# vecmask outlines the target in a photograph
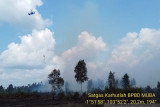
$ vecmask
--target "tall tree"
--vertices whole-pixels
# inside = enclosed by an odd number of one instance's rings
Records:
[[[9,93],[13,93],[14,89],[12,84],[10,84],[7,88],[7,92]]]
[[[152,93],[153,92],[152,88],[148,85],[145,89],[146,92],[148,93]]]
[[[130,88],[130,82],[128,74],[127,73],[125,74],[124,75],[122,79],[122,84],[124,89]]]
[[[111,89],[116,88],[118,83],[118,80],[116,80],[114,75],[115,73],[110,71],[108,78],[108,82],[110,90]]]
[[[157,84],[157,88],[160,93],[160,82],[158,80]]]
[[[87,73],[87,69],[86,64],[84,60],[79,60],[79,61],[76,66],[74,72],[76,73],[75,76],[76,81],[81,84],[81,94],[82,92],[82,83],[88,80]]]
[[[64,85],[64,81],[62,77],[60,77],[60,70],[58,70],[54,69],[48,76],[49,80],[49,84],[53,85],[52,86],[52,91],[54,92],[58,89],[62,89],[60,88]]]
[[[3,93],[5,90],[3,86],[1,84],[0,89],[0,93]]]

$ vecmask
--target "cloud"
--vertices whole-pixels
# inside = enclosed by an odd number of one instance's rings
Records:
[[[54,67],[50,65],[46,65],[43,69],[15,69],[17,68],[11,69],[13,68],[9,69],[5,69],[1,72],[0,73],[0,77],[1,85],[5,86],[6,87],[10,84],[12,83],[14,86],[21,86],[31,84],[34,82],[42,82],[40,81],[44,82],[48,81],[47,79],[47,75],[50,73],[53,68]]]
[[[33,30],[32,34],[25,35],[20,37],[21,41],[21,43],[11,43],[8,45],[8,49],[2,52],[0,56],[0,66],[4,68],[12,68],[27,69],[32,69],[36,68],[37,69],[42,67],[43,64],[44,66],[44,59],[43,55],[45,55],[45,63],[49,63],[49,61],[53,56],[54,53],[53,52],[55,44],[55,40],[53,37],[53,33],[48,29],[44,29],[46,30]]]
[[[160,47],[159,43],[160,37],[160,30],[151,29],[147,28],[142,28],[139,34],[134,32],[131,32],[127,33],[126,37],[122,38],[121,41],[120,45],[115,48],[112,52],[112,56],[111,59],[110,58],[111,63],[125,63],[130,66],[133,66],[139,63],[140,61],[144,61],[148,60],[158,53],[160,52]]]
[[[90,77],[96,76],[91,74],[98,68],[102,67],[102,63],[96,61],[100,52],[105,51],[107,48],[106,44],[104,43],[102,38],[100,37],[97,38],[87,32],[83,32],[78,36],[78,40],[77,45],[67,50],[60,55],[54,55],[55,40],[53,37],[53,33],[48,29],[44,29],[46,30],[33,30],[32,34],[25,35],[20,37],[21,41],[21,43],[11,43],[8,45],[8,49],[2,52],[0,56],[0,68],[2,68],[0,72],[0,75],[1,81],[6,81],[4,85],[11,83],[18,85],[28,84],[29,83],[43,81],[47,80],[47,76],[54,68],[59,69],[60,69],[63,77],[64,77],[65,81],[69,80],[74,81],[74,68],[76,64],[80,59],[84,59],[86,61],[87,65],[89,71],[93,69],[93,72],[89,72]],[[45,65],[43,61],[43,53],[46,57],[45,62]],[[19,81],[23,81],[23,83],[21,82]],[[101,74],[103,74],[102,71]]]
[[[111,57],[109,60],[107,65],[111,68],[110,69],[116,72],[117,72],[117,74],[121,76],[125,74],[123,73],[127,73],[131,74],[132,77],[136,78],[138,85],[144,86],[148,85],[155,86],[159,78],[157,75],[160,75],[159,70],[158,64],[160,63],[159,59],[160,57],[160,33],[160,29],[156,30],[157,29],[143,28],[142,28],[139,33],[133,32],[129,32],[125,37],[120,40],[120,44],[113,49]],[[151,80],[147,80],[152,77],[155,77]],[[143,79],[142,77],[143,75]]]
[[[62,53],[60,56],[55,56],[53,59],[53,64],[55,65],[59,65],[59,69],[60,67],[63,73],[63,78],[64,76],[65,80],[75,81],[74,78],[74,69],[76,65],[80,59],[84,59],[87,64],[87,68],[94,70],[92,69],[96,68],[96,64],[95,63],[95,67],[91,66],[91,62],[92,64],[98,60],[98,57],[101,52],[106,50],[107,48],[106,43],[104,43],[103,39],[100,37],[97,38],[91,34],[90,34],[87,32],[81,32],[81,33],[78,37],[78,42],[76,46],[74,46],[71,48]],[[94,67],[92,68],[88,68],[89,67]],[[91,72],[90,74],[92,74]]]
[[[7,87],[9,83],[10,84],[11,83],[17,86],[22,85],[26,85],[30,83],[36,82],[45,81],[47,80],[47,76],[51,71],[54,67],[55,66],[50,64],[51,60],[54,56],[55,38],[54,40],[53,33],[47,28],[43,30],[34,30],[33,29],[32,34],[25,35],[20,37],[21,41],[20,43],[11,43],[8,45],[8,49],[4,51],[0,54],[0,80],[2,84],[3,85]],[[43,55],[45,55],[45,60],[43,56]]]
[[[97,38],[93,35],[87,32],[81,32],[78,36],[78,40],[76,45],[68,49],[59,55],[54,55],[55,40],[53,36],[53,32],[48,29],[42,30],[33,30],[32,34],[25,35],[20,37],[21,41],[20,43],[12,43],[8,45],[8,49],[4,51],[0,54],[0,81],[7,81],[8,84],[12,82],[16,84],[26,84],[34,82],[42,81],[47,79],[47,75],[55,68],[60,70],[63,77],[65,81],[69,81],[73,85],[77,84],[74,78],[74,69],[77,63],[80,59],[84,59],[86,63],[88,71],[88,75],[89,79],[96,79],[100,78],[106,81],[109,70],[116,72],[116,76],[120,79],[124,74],[124,73],[128,73],[131,78],[135,78],[138,86],[144,86],[148,85],[155,86],[159,79],[160,71],[159,65],[160,51],[160,43],[159,45],[160,37],[160,30],[153,29],[147,28],[142,28],[139,33],[135,32],[131,32],[127,33],[125,37],[121,39],[119,44],[111,51],[110,50],[111,54],[110,59],[102,62],[99,57],[103,57],[101,53],[107,50],[108,47],[101,37],[97,37]],[[45,55],[45,65],[43,59],[43,55]],[[19,83],[18,81],[23,81],[23,83]],[[152,77],[152,80],[148,79]]]
[[[15,1],[11,0],[1,0],[0,3],[0,22],[6,22],[12,24],[17,27],[22,28],[37,29],[41,29],[51,24],[51,21],[48,19],[43,19],[41,15],[37,10],[37,7],[41,6],[44,3],[40,0],[13,0]],[[29,16],[28,14],[31,10],[32,8],[34,12],[35,11],[37,12],[33,15],[31,15]]]
[[[136,42],[138,41],[137,38],[138,37],[137,33],[127,33],[127,36],[121,39],[121,44],[114,49],[113,49],[111,58],[109,62],[109,63],[114,64],[120,64],[124,63],[128,65],[129,66],[133,66],[138,63],[137,55],[136,57],[133,52],[136,47],[139,46],[139,43]]]

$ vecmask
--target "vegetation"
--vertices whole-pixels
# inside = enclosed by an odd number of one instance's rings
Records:
[[[60,77],[60,70],[58,70],[54,69],[48,76],[49,80],[49,84],[53,85],[52,86],[52,89],[54,92],[58,89],[62,89],[60,88],[64,85],[64,81],[63,78]]]
[[[81,94],[82,92],[82,83],[88,80],[87,74],[87,70],[86,63],[85,64],[84,60],[79,60],[79,61],[76,66],[74,72],[76,73],[75,76],[76,81],[81,84]]]
[[[41,88],[46,87],[46,84],[42,84],[42,82],[38,83],[29,84],[26,86],[19,86],[15,87],[11,84],[5,89],[1,84],[0,89],[0,93],[6,93],[10,94],[19,93],[28,93],[41,92]]]
[[[54,94],[55,94],[57,90],[61,90],[61,88],[64,84],[64,82],[63,78],[60,77],[60,70],[58,70],[54,69],[48,76],[49,80],[49,84],[51,84],[53,93],[53,101],[54,99]]]
[[[38,103],[40,106],[53,105],[61,105],[61,107],[66,106],[77,106],[82,105],[80,106],[85,106],[84,102],[88,99],[95,99],[93,98],[88,97],[88,93],[98,94],[113,93],[155,93],[156,97],[153,99],[157,99],[157,103],[160,103],[160,84],[159,80],[157,83],[157,87],[153,88],[152,89],[149,85],[143,88],[141,87],[136,87],[136,81],[133,77],[131,80],[129,76],[126,72],[120,81],[115,77],[115,73],[110,71],[107,79],[105,83],[103,80],[99,79],[97,81],[93,80],[88,80],[87,73],[87,69],[86,64],[84,60],[80,60],[77,64],[74,71],[75,73],[75,78],[77,82],[81,84],[81,94],[70,89],[71,84],[69,82],[65,82],[64,86],[64,81],[62,77],[60,77],[60,70],[55,69],[48,75],[49,83],[50,84],[52,88],[52,92],[45,92],[40,89],[44,89],[48,85],[41,83],[43,82],[37,83],[29,84],[26,86],[18,86],[16,87],[11,84],[9,84],[7,88],[6,88],[1,85],[0,86],[0,106],[11,106],[9,105],[4,105],[10,103],[11,105],[16,104],[15,106],[20,106],[23,104],[27,104],[24,106],[37,106]],[[87,92],[82,93],[82,84],[83,82],[87,81]],[[128,98],[133,100],[135,99],[138,100],[150,99],[149,98],[135,97],[131,97],[133,98]],[[113,97],[110,99],[114,100],[112,99],[118,100],[119,98],[115,98]],[[120,98],[121,99],[127,99],[125,98]],[[82,96],[84,97],[80,97],[80,95]],[[12,100],[7,100],[10,99]],[[27,103],[30,102],[32,103]]]
[[[115,73],[110,71],[108,78],[108,82],[109,86],[110,89],[114,89],[117,88],[118,80],[115,79],[115,74],[114,76]]]
[[[122,79],[122,84],[124,89],[130,88],[130,82],[128,74],[127,73],[125,74],[124,75]]]

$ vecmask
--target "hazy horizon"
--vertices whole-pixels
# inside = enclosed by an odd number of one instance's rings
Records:
[[[159,65],[160,61],[160,14],[158,10],[160,10],[159,5],[160,1],[155,0],[151,1],[138,0],[130,1],[103,0],[99,1],[94,0],[76,1],[61,1],[56,0],[52,1],[42,0],[25,0],[21,1],[17,0],[14,1],[10,0],[1,1],[0,2],[0,70],[0,85],[7,86],[10,84],[17,86],[30,84],[36,82],[47,81],[48,74],[54,69],[59,69],[65,81],[70,81],[76,84],[74,69],[77,63],[80,59],[84,59],[87,67],[89,79],[95,80],[101,79],[106,82],[110,71],[115,72],[115,77],[120,80],[125,73],[129,74],[130,78],[135,78],[138,87],[144,87],[148,85],[152,87],[156,87],[158,81],[160,81],[160,69]],[[32,16],[27,14],[32,10],[36,12]]]

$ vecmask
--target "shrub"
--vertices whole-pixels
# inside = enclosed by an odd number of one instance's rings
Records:
[[[79,98],[80,96],[78,92],[75,92],[73,96],[73,98]]]
[[[64,92],[60,92],[59,94],[58,92],[58,97],[59,99],[63,99],[65,95]]]

